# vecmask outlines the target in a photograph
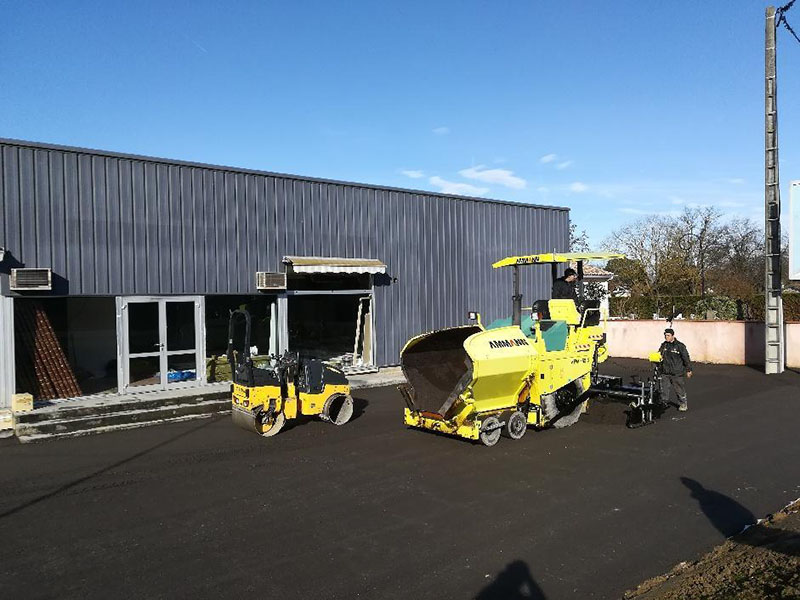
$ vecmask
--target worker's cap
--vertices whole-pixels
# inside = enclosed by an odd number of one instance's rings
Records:
[[[667,334],[675,335],[674,334],[674,329],[670,328],[666,328],[664,331],[665,336]]]
[[[567,268],[564,273],[564,274],[565,277],[574,276],[572,275],[576,276],[578,274],[577,273],[574,269],[570,268]]]

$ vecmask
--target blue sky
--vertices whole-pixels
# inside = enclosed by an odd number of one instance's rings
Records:
[[[358,2],[24,2],[0,0],[0,136],[329,178],[571,207],[573,219],[598,244],[610,231],[645,213],[678,211],[688,204],[714,204],[727,213],[763,219],[763,49],[765,1],[753,0],[580,2],[535,0]],[[786,205],[789,179],[800,179],[800,45],[784,30],[779,31],[781,173]],[[800,32],[800,4],[787,15]]]

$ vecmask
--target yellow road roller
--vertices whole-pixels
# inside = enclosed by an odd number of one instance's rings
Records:
[[[498,320],[484,327],[478,313],[469,314],[475,324],[444,329],[420,335],[409,340],[401,352],[401,365],[408,383],[398,386],[405,401],[404,422],[408,426],[449,434],[493,446],[503,434],[510,439],[521,439],[529,425],[539,428],[551,426],[562,427],[575,423],[585,409],[589,391],[596,380],[598,367],[608,356],[604,323],[598,301],[584,299],[582,279],[584,261],[623,258],[620,254],[596,253],[551,253],[509,257],[494,263],[493,268],[510,267],[513,271],[512,317]],[[578,304],[573,299],[539,300],[523,311],[519,269],[529,265],[550,265],[554,280],[560,264],[577,262],[579,282]]]
[[[250,342],[251,316],[247,310],[238,309],[231,312],[229,323],[229,336],[227,354],[232,373],[232,418],[235,425],[266,437],[274,436],[282,429],[287,420],[294,419],[301,415],[318,416],[323,420],[338,425],[346,424],[353,415],[354,407],[348,380],[342,371],[316,359],[304,358],[288,352],[281,356],[271,356],[258,363],[252,358]],[[236,338],[241,340],[239,344],[235,343]]]

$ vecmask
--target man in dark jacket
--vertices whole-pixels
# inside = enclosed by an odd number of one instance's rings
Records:
[[[551,297],[553,299],[569,299],[574,300],[577,305],[578,299],[576,288],[577,274],[575,270],[571,268],[567,268],[563,276],[557,279],[553,283]]]
[[[686,346],[675,338],[673,329],[669,328],[664,331],[665,340],[661,345],[659,349],[662,359],[662,372],[661,381],[663,397],[661,402],[668,403],[670,398],[671,389],[674,388],[679,402],[678,411],[688,411],[687,397],[685,388],[686,378],[692,378],[692,367],[690,357]]]

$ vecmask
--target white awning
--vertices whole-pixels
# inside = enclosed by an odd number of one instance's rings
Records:
[[[292,271],[296,273],[331,273],[354,274],[381,274],[386,272],[386,265],[377,259],[346,258],[330,257],[313,257],[285,256],[283,262],[291,267]]]

